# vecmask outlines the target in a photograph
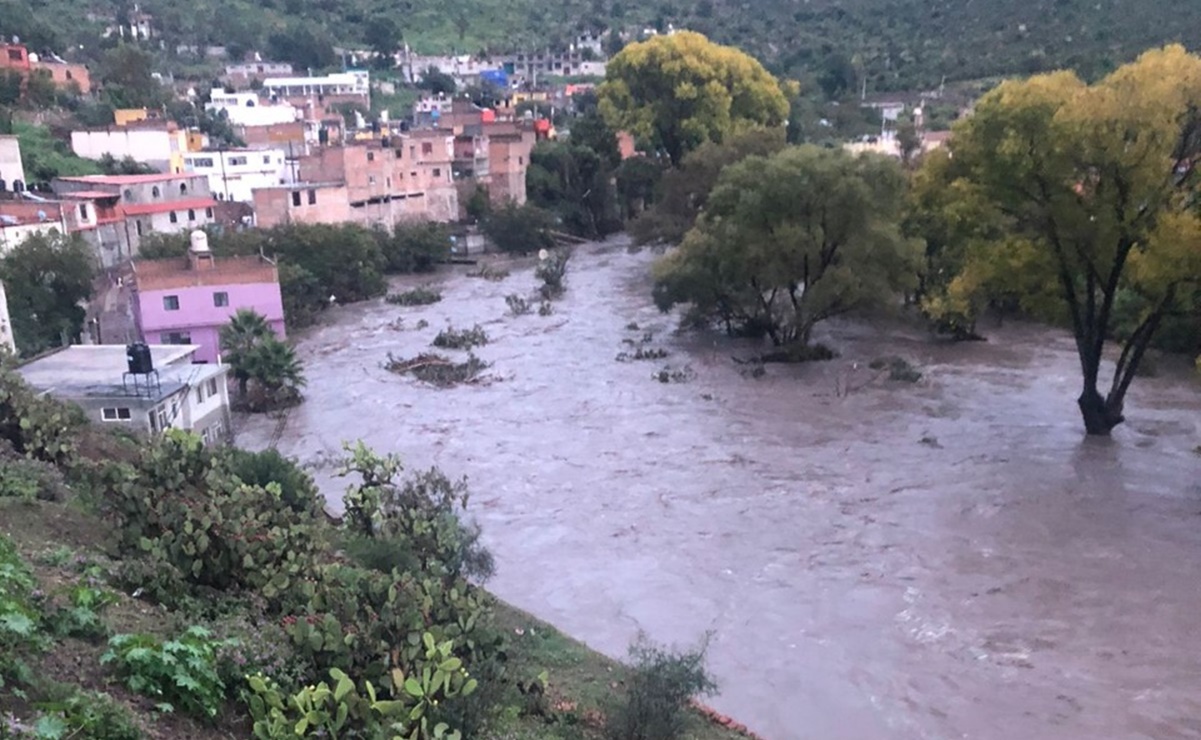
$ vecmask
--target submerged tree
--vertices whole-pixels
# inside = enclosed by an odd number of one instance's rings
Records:
[[[695,228],[688,234],[679,250],[666,256],[656,267],[655,301],[663,311],[682,303],[690,304],[694,319],[720,321],[728,331],[770,336],[774,344],[807,343],[816,323],[911,287],[919,260],[915,244],[902,238],[897,224],[904,182],[896,162],[873,156],[854,157],[842,151],[806,146],[786,149],[770,157],[752,157],[724,169]]]
[[[1001,291],[1014,295],[1028,313],[1066,320],[1074,332],[1084,383],[1078,403],[1087,433],[1105,435],[1122,422],[1125,397],[1152,338],[1171,314],[1196,309],[1195,292],[1201,281],[1201,216],[1198,211],[1198,162],[1201,157],[1201,60],[1177,45],[1149,52],[1091,86],[1066,71],[1003,84],[980,101],[973,116],[957,127],[952,143],[955,167],[962,172],[963,192],[981,194],[1004,226],[1003,237],[974,244],[949,288],[962,298]],[[1107,342],[1115,338],[1118,303],[1124,299],[1136,318],[1117,340],[1121,347],[1104,396],[1100,388]]]

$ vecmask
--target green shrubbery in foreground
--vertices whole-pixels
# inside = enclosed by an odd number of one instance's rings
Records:
[[[341,473],[348,481],[343,522],[327,520],[310,476],[279,454],[206,447],[193,435],[174,431],[150,440],[93,429],[61,404],[34,396],[7,370],[0,370],[0,458],[58,475],[72,499],[70,509],[20,494],[0,502],[24,516],[44,505],[88,519],[87,531],[105,532],[107,555],[75,555],[61,542],[30,560],[0,534],[0,734],[0,738],[60,738],[215,737],[251,731],[256,738],[317,737],[426,739],[496,737],[527,720],[539,729],[531,737],[670,737],[689,696],[711,686],[692,657],[681,673],[664,672],[662,660],[637,667],[609,716],[578,711],[574,702],[528,701],[530,670],[497,623],[497,603],[479,587],[495,566],[465,515],[469,489],[436,469],[408,475],[395,456],[380,456],[361,444],[348,445]],[[63,650],[74,657],[78,675],[39,669]],[[541,693],[557,691],[554,677],[540,681]],[[187,727],[159,730],[160,716]],[[88,690],[104,685],[113,697]]]

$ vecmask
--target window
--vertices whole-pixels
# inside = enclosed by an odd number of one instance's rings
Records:
[[[194,168],[212,168],[214,165],[214,160],[211,158],[196,158],[191,161]]]
[[[209,397],[218,395],[218,384],[216,378],[211,378],[208,382],[208,393]]]
[[[212,207],[207,207],[205,210],[205,214],[207,218],[211,218],[210,219],[214,217],[214,212]]]
[[[188,219],[190,222],[196,220],[196,214],[194,209],[188,209]]]
[[[20,62],[23,61],[22,51],[18,49],[9,49],[8,52],[8,56],[10,61]]]
[[[433,171],[433,176],[436,178],[440,178],[441,175],[440,168],[434,168]]]
[[[198,386],[196,389],[196,404],[202,404],[204,400],[204,390],[203,386]]]
[[[227,307],[229,304],[229,298],[227,292],[222,291],[213,293],[213,303],[215,307]]]
[[[152,189],[152,197],[157,198],[161,197],[161,192],[159,186],[154,186]]]
[[[519,156],[519,165],[521,165],[524,163],[523,160],[523,156]]]
[[[374,161],[375,157],[375,156],[373,151],[368,151],[366,157],[367,155],[367,161],[370,162]]]
[[[376,181],[375,177],[373,176],[369,176],[368,179],[368,184],[371,185],[375,185]]]
[[[187,194],[187,184],[185,183],[181,183],[179,187],[180,194],[183,195]]]
[[[386,179],[386,187],[390,189],[392,186],[392,179],[389,175]]]
[[[190,333],[186,332],[172,332],[168,333],[164,333],[160,335],[162,344],[177,345],[187,345],[191,344],[191,340]]]
[[[432,143],[426,142],[422,144],[422,154],[425,155],[432,154],[433,150],[433,146]]]
[[[291,195],[292,197],[292,205],[295,207],[299,207],[301,204],[301,195],[300,191],[293,191]]]
[[[177,295],[169,295],[163,297],[163,302],[164,310],[171,311],[179,310],[179,301]]]
[[[89,220],[89,213],[87,204],[80,204],[79,209],[80,219],[84,221]]]
[[[134,202],[135,200],[133,192],[131,189],[125,189],[123,192],[123,197],[126,201],[130,202]]]
[[[169,221],[174,224],[178,222],[178,216],[176,212],[172,211],[169,214]]]
[[[410,146],[410,155],[411,159],[416,157],[416,147],[414,146]]]
[[[135,221],[135,226],[136,232],[138,236],[143,236],[143,224],[141,220]]]
[[[230,157],[228,161],[230,166],[236,166],[245,165],[249,162],[246,156],[236,156],[234,157]]]
[[[127,421],[132,418],[130,409],[126,407],[110,407],[102,409],[102,420],[110,422],[115,421]]]
[[[271,162],[271,157],[269,156],[263,156],[263,164],[270,164]]]
[[[308,192],[308,196],[307,200],[309,205],[313,205],[316,204],[317,200],[316,194],[316,190],[310,189]]]
[[[412,171],[411,173],[410,171],[410,176],[412,179],[416,179],[417,177],[417,173],[416,171]]]

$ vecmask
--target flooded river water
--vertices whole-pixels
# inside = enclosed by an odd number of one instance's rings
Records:
[[[411,468],[433,465],[470,479],[473,510],[498,561],[492,591],[616,658],[640,629],[657,641],[692,644],[711,631],[710,664],[722,690],[710,703],[772,740],[955,738],[1201,738],[1201,455],[1201,389],[1182,377],[1138,379],[1128,402],[1128,420],[1111,439],[1084,439],[1075,404],[1080,372],[1069,336],[1021,325],[994,330],[988,343],[942,344],[915,329],[878,330],[854,323],[837,324],[822,338],[843,353],[838,360],[801,366],[768,366],[766,377],[748,378],[729,357],[740,348],[715,337],[674,336],[675,319],[657,313],[649,299],[649,254],[631,254],[617,243],[579,248],[568,273],[568,291],[551,316],[507,316],[504,296],[535,286],[528,263],[500,283],[442,273],[443,301],[424,308],[401,308],[380,302],[343,308],[298,342],[309,380],[305,404],[292,411],[281,434],[272,420],[254,419],[240,431],[240,445],[270,445],[309,464],[335,509],[345,483],[332,477],[343,440],[361,438],[379,450],[400,453]],[[449,319],[458,329],[483,324],[492,342],[475,352],[492,363],[493,383],[436,391],[380,367],[389,352],[406,357],[422,352]],[[888,382],[865,365],[882,354],[900,354],[920,364],[925,376],[916,384]],[[665,361],[618,363],[614,357],[649,330],[670,355]],[[662,384],[650,376],[666,363],[696,371],[691,382]]]

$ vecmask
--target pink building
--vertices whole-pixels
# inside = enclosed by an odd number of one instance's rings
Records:
[[[132,263],[129,279],[132,288],[131,309],[140,335],[146,343],[200,345],[194,360],[201,362],[216,362],[219,358],[219,331],[239,309],[250,309],[264,316],[279,338],[285,336],[284,313],[276,263],[264,257],[215,257],[205,248],[193,248],[185,259],[139,260]]]

